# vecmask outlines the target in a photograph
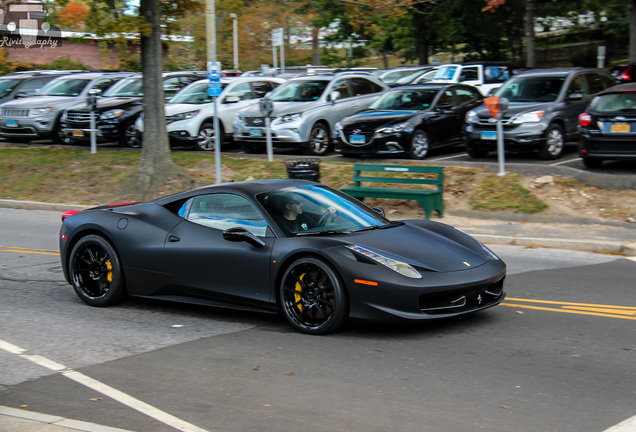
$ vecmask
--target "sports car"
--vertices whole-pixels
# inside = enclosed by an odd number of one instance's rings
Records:
[[[424,220],[389,221],[382,212],[328,186],[308,180],[268,179],[211,185],[144,202],[108,205],[63,214],[60,235],[60,256],[65,277],[81,300],[90,305],[100,307],[116,304],[129,296],[145,297],[283,314],[294,328],[307,334],[324,334],[338,330],[351,318],[357,319],[413,322],[460,315],[493,307],[504,299],[505,263],[485,246],[464,232],[442,223]]]

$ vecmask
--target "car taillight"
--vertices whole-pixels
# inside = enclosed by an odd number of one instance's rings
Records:
[[[629,70],[625,70],[619,77],[619,80],[624,81],[630,81],[632,80],[631,76],[627,73],[628,71]]]
[[[67,210],[69,211],[65,211],[62,216],[62,222],[68,217],[80,212],[79,210]]]
[[[586,113],[583,113],[578,116],[579,126],[586,127],[590,125],[592,121],[592,116]]]

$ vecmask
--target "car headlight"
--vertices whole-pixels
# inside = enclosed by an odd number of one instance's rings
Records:
[[[175,114],[166,118],[167,123],[178,121],[186,120],[190,119],[194,117],[200,113],[200,110],[196,110],[192,111]]]
[[[279,123],[285,123],[294,121],[298,120],[302,118],[302,113],[292,113],[294,114],[289,114],[281,116],[279,119]]]
[[[477,111],[471,110],[466,113],[465,121],[468,123],[479,123],[479,118],[476,112]]]
[[[100,115],[99,119],[101,120],[105,120],[117,118],[124,114],[125,110],[119,109],[114,109],[105,112]]]
[[[526,123],[533,123],[540,122],[541,118],[545,111],[532,111],[534,112],[529,112],[521,114],[512,118],[511,122],[515,124]]]
[[[399,124],[384,128],[381,129],[376,132],[379,134],[394,134],[402,132],[411,132],[413,129],[413,125],[412,125],[408,122],[404,122]]]
[[[356,245],[346,245],[347,248],[376,262],[387,267],[392,270],[407,277],[417,279],[422,278],[422,275],[414,268],[410,265],[406,263],[386,257],[378,253]]]
[[[35,108],[30,110],[31,115],[34,116],[39,116],[51,113],[53,110],[53,108],[51,107],[42,107],[38,108]]]

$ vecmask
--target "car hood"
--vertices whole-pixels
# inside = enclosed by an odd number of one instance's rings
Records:
[[[272,117],[274,117],[306,111],[317,106],[322,106],[324,103],[320,101],[310,101],[306,102],[273,102],[273,108]],[[239,111],[244,115],[250,117],[254,117],[263,116],[263,113],[261,112],[259,103],[256,103]]]
[[[196,110],[204,107],[209,104],[197,104],[175,103],[176,104],[169,103],[171,104],[166,104],[165,109],[165,115],[168,116],[172,115]]]
[[[400,110],[367,110],[360,113],[344,118],[341,122],[342,126],[348,128],[357,128],[365,130],[374,129],[386,125],[399,123],[407,120],[411,118],[415,115],[424,112],[417,110],[408,111]]]
[[[506,112],[505,117],[512,117],[526,112],[539,111],[541,110],[546,112],[551,110],[555,102],[543,102],[539,103],[535,102],[510,102],[508,110]],[[478,112],[479,118],[486,118],[491,117],[489,110],[484,106],[480,107]]]
[[[492,259],[477,241],[466,234],[447,225],[434,222],[422,223],[414,222],[408,222],[404,225],[386,229],[380,229],[352,234],[346,238],[348,243],[371,249],[393,259],[401,260],[414,266],[437,272],[461,271],[480,266]]]
[[[52,106],[58,107],[60,105],[67,105],[77,103],[84,100],[79,96],[32,96],[25,98],[11,101],[3,104],[3,108],[11,108],[26,109],[39,107]]]

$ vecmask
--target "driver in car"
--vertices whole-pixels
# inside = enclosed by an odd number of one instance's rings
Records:
[[[329,221],[335,220],[336,210],[334,207],[328,207],[326,211],[317,223],[312,216],[303,213],[303,203],[297,195],[289,193],[283,196],[282,203],[282,213],[276,217],[277,221],[281,227],[290,232],[295,233],[301,232],[319,226],[323,226]]]

